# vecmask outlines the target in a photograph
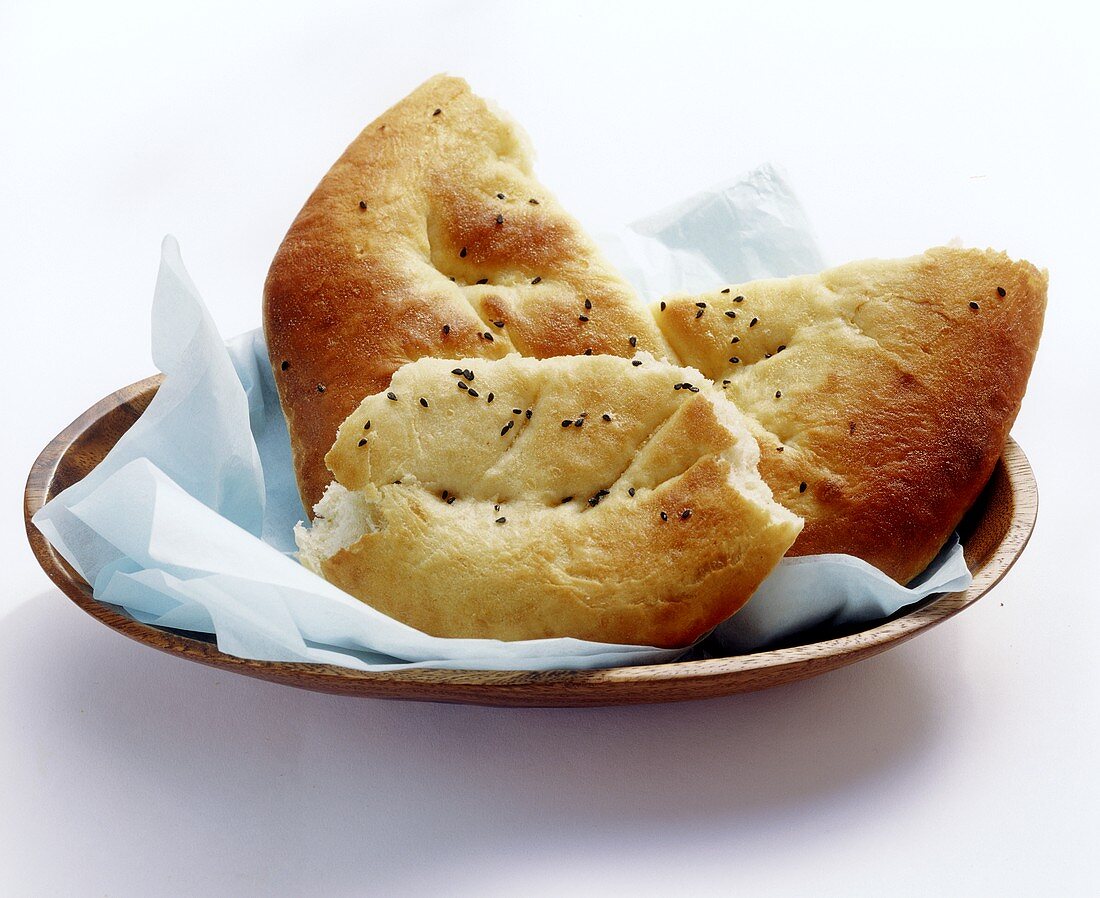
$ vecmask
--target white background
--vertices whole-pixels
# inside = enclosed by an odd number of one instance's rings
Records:
[[[1049,2],[1035,6],[772,4],[621,6],[463,2],[233,8],[218,4],[0,4],[0,305],[3,312],[0,654],[0,894],[25,895],[688,894],[1085,895],[1096,889],[1100,744],[1095,577],[1100,306],[1097,23]],[[499,710],[344,699],[300,692],[198,667],[131,643],[84,615],[50,584],[27,549],[19,512],[24,476],[40,447],[95,399],[152,372],[146,325],[161,236],[173,232],[223,334],[256,326],[263,277],[281,236],[315,182],[362,125],[438,70],[461,74],[524,122],[538,149],[541,178],[593,230],[612,227],[769,159],[785,166],[831,261],[912,253],[954,237],[1026,257],[1051,270],[1050,305],[1042,348],[1014,434],[1033,461],[1042,493],[1038,528],[1025,555],[998,589],[958,618],[885,655],[806,683],[753,695],[682,705],[594,710]]]

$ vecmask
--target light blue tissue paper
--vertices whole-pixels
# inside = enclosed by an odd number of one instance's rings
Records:
[[[610,260],[649,302],[671,294],[713,291],[718,285],[743,283],[754,279],[816,273],[826,267],[802,207],[780,167],[766,163],[736,179],[699,193],[630,225],[624,230],[600,240]]]
[[[955,534],[923,574],[904,587],[860,558],[838,554],[784,558],[739,612],[715,630],[711,639],[726,654],[742,654],[794,638],[800,633],[823,626],[841,628],[889,617],[904,607],[938,593],[954,592],[969,587],[971,579],[959,540]]]
[[[683,651],[558,639],[513,642],[432,638],[384,615],[308,571],[294,560],[293,526],[305,517],[296,488],[287,430],[260,329],[224,343],[183,265],[175,240],[165,238],[153,309],[153,356],[166,378],[147,410],[90,475],[52,499],[34,518],[34,523],[93,587],[96,597],[149,624],[215,635],[220,650],[244,658],[338,664],[368,671],[414,667],[533,670],[602,667],[670,661]],[[607,243],[611,254],[643,293],[711,289],[717,284],[818,269],[822,263],[798,201],[778,171],[767,165],[724,188],[699,195],[631,227]],[[784,559],[741,613],[719,627],[712,638],[727,652],[744,652],[822,624],[846,625],[877,620],[932,593],[966,588],[970,576],[956,540],[911,589],[902,587],[862,561],[844,555]]]

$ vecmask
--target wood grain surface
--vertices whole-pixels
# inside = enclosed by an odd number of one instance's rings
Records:
[[[1025,454],[1011,438],[986,488],[959,528],[966,558],[975,579],[966,591],[937,596],[913,610],[858,633],[749,655],[590,671],[519,672],[464,670],[421,670],[366,672],[329,665],[254,661],[220,653],[212,637],[164,630],[135,621],[93,598],[91,587],[59,555],[31,522],[32,516],[52,497],[87,474],[141,415],[162,380],[157,375],[121,389],[90,408],[45,447],[33,465],[26,485],[24,514],[29,542],[42,567],[59,588],[83,610],[125,636],[184,659],[295,687],[336,694],[505,706],[590,706],[691,700],[762,689],[821,674],[882,652],[947,619],[983,596],[1002,578],[1022,552],[1033,530],[1038,504],[1037,484]]]

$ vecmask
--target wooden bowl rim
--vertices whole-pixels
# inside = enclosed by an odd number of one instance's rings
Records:
[[[1034,528],[1038,506],[1037,484],[1025,453],[1010,436],[1001,457],[1012,502],[1011,520],[998,544],[973,572],[973,583],[964,591],[944,594],[909,613],[863,631],[810,644],[727,657],[591,670],[511,671],[465,669],[420,669],[374,672],[323,664],[258,661],[224,654],[213,644],[148,625],[125,616],[92,597],[90,586],[68,565],[30,520],[50,495],[60,464],[86,430],[122,405],[147,401],[163,381],[163,375],[155,375],[119,389],[90,407],[44,447],[30,469],[24,496],[24,516],[29,542],[39,563],[50,578],[80,608],[121,634],[166,652],[247,675],[320,690],[383,697],[401,697],[402,686],[408,687],[409,698],[435,700],[432,688],[441,687],[442,700],[496,703],[493,691],[508,691],[510,705],[530,687],[547,696],[547,690],[568,692],[572,688],[603,690],[604,703],[615,703],[614,689],[646,683],[700,684],[716,679],[730,680],[730,689],[705,688],[699,698],[742,690],[733,685],[740,675],[821,665],[798,677],[777,677],[776,684],[834,668],[868,656],[914,636],[965,609],[999,582],[1022,552]],[[485,689],[485,695],[470,697],[470,687]],[[445,687],[458,687],[461,692],[447,698]]]

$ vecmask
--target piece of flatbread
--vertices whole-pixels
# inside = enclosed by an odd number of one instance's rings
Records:
[[[289,430],[300,492],[307,509],[316,502],[331,479],[323,461],[340,424],[365,396],[381,391],[401,365],[425,356],[498,358],[512,351],[539,358],[587,353],[632,356],[637,349],[664,355],[668,350],[651,317],[624,280],[603,260],[594,244],[531,173],[531,150],[518,127],[475,95],[461,79],[437,75],[366,127],[321,181],[293,223],[270,268],[264,291],[264,328]]]
[[[700,372],[641,357],[634,361],[610,356],[533,359],[510,355],[501,360],[466,359],[456,362],[424,358],[397,371],[387,391],[367,398],[343,425],[327,460],[336,477],[317,509],[312,528],[297,530],[302,563],[371,606],[434,636],[518,639],[565,636],[612,643],[675,647],[688,645],[738,610],[791,545],[801,527],[797,517],[776,503],[756,470],[759,450],[740,413]]]
[[[909,259],[852,263],[814,275],[731,285],[704,295],[670,297],[652,310],[680,360],[720,384],[750,421],[761,447],[760,471],[780,501],[805,519],[805,527],[790,554],[845,553],[861,557],[903,584],[922,571],[937,554],[990,477],[1020,406],[1041,334],[1048,278],[1028,262],[1014,262],[1002,253],[943,247]]]

